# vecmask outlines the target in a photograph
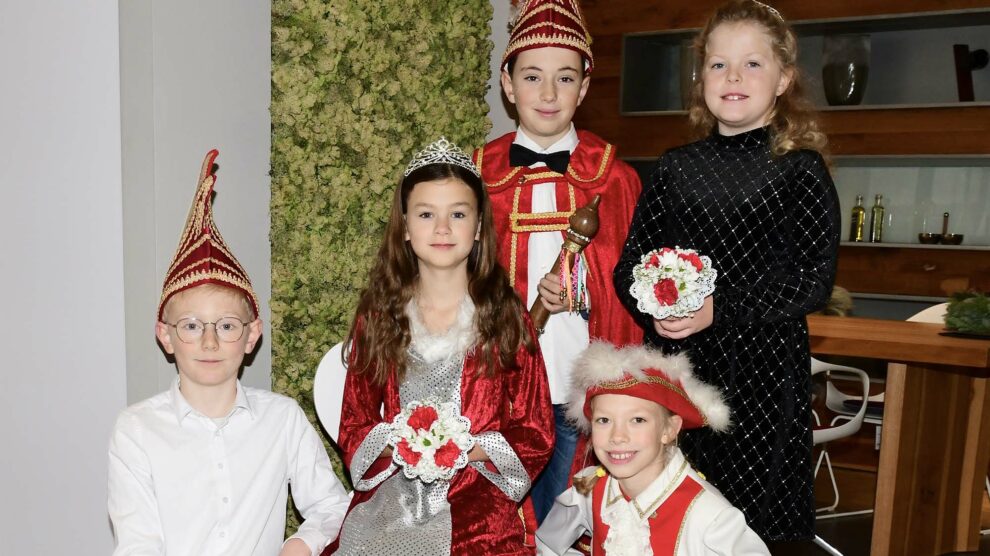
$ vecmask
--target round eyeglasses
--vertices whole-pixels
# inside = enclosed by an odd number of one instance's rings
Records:
[[[204,322],[191,317],[181,319],[174,323],[163,323],[175,328],[179,339],[185,343],[192,343],[200,340],[204,333],[207,325],[213,325],[218,339],[224,342],[236,342],[242,337],[244,330],[249,323],[241,321],[236,317],[224,317],[214,322]]]

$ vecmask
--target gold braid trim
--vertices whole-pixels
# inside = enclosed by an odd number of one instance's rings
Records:
[[[679,545],[681,540],[683,531],[689,514],[695,504],[705,492],[704,487],[689,504],[685,512],[679,528],[676,541],[675,540],[674,554],[677,554]]]
[[[509,278],[510,280],[510,286],[515,287],[515,277],[517,254],[517,247],[518,235],[514,232],[511,239],[510,260]]]
[[[172,295],[178,291],[195,283],[207,280],[217,280],[231,285],[241,289],[248,293],[251,301],[255,310],[259,310],[259,305],[253,289],[250,284],[239,277],[219,270],[213,270],[209,271],[203,271],[187,275],[181,279],[174,281],[163,290],[159,305],[159,311],[160,313],[166,300]]]
[[[704,424],[707,425],[708,421],[706,415],[692,402],[690,398],[684,390],[664,378],[650,375],[646,375],[642,381],[635,378],[629,378],[624,380],[599,383],[596,387],[607,390],[619,390],[629,388],[641,383],[656,384],[665,387],[684,398],[690,405],[696,409],[701,416]]]
[[[549,35],[552,36],[573,36],[580,37],[574,29],[569,27],[548,21],[536,23],[520,31],[519,34],[526,34],[540,27],[550,27],[555,30],[563,32],[565,35]]]
[[[539,218],[568,218],[576,211],[576,199],[573,186],[568,183],[568,195],[570,206],[570,210],[566,211],[548,212],[542,213],[523,213],[519,212],[519,198],[522,187],[517,187],[513,203],[513,211],[509,214],[510,224],[510,228],[514,233],[524,232],[564,231],[569,228],[569,222],[558,224],[518,225],[520,220]]]
[[[640,519],[644,519],[647,516],[655,512],[661,500],[671,493],[673,489],[679,485],[688,465],[686,459],[664,491],[647,506],[645,510],[641,509],[635,499],[632,500],[634,507],[639,515]],[[674,553],[676,554],[676,549]]]
[[[208,263],[223,268],[233,276],[239,276],[246,282],[250,282],[242,277],[245,276],[238,272],[236,268],[225,263],[215,258],[211,257],[206,259],[200,259],[193,262],[188,265],[180,271],[176,273],[175,277],[171,283],[172,283],[191,272],[196,267]],[[165,287],[169,287],[167,283]]]
[[[602,160],[597,173],[595,176],[589,179],[584,179],[577,175],[573,168],[569,164],[567,171],[569,176],[577,181],[585,183],[596,181],[602,177],[612,156],[613,146],[612,144],[606,144],[603,155]]]
[[[536,45],[562,45],[572,47],[587,57],[589,63],[593,66],[593,58],[589,47],[585,41],[562,36],[549,35],[545,34],[539,34],[515,40],[507,46],[506,54],[503,58],[503,67],[511,52]]]
[[[525,14],[524,18],[521,16],[512,29],[510,35],[516,35],[519,27],[534,16],[546,10],[552,10],[565,16],[574,21],[577,26],[579,26],[584,35],[587,42],[590,42],[590,35],[585,27],[584,22],[579,10],[573,13],[562,6],[555,4],[545,4]]]
[[[213,238],[209,235],[203,235],[194,243],[181,252],[181,254],[177,253],[173,260],[172,264],[167,271],[166,276],[172,275],[175,268],[189,256],[189,254],[197,249],[204,243],[209,241],[211,246],[227,256],[235,266],[236,270],[240,272],[243,276],[248,275],[234,255],[226,248],[222,238],[214,228],[210,228],[217,234],[218,241],[212,241]]]

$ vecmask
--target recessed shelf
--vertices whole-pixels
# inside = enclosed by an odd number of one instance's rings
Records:
[[[971,50],[990,48],[990,9],[977,9],[905,15],[805,21],[795,22],[794,27],[799,36],[800,65],[807,81],[810,95],[822,111],[879,110],[946,108],[964,106],[990,106],[990,68],[972,72],[976,102],[958,102],[952,44],[968,44]],[[681,70],[691,59],[686,46],[699,30],[693,28],[679,30],[623,34],[622,67],[620,86],[620,113],[625,116],[677,115],[683,113],[682,84],[689,82],[690,74]],[[821,79],[823,36],[833,34],[869,34],[872,48],[864,102],[853,106],[829,106],[825,101]]]

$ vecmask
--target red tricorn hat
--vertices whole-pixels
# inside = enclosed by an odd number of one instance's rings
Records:
[[[615,394],[631,396],[655,402],[683,419],[682,428],[688,429],[708,426],[720,432],[728,429],[730,424],[729,409],[718,389],[697,379],[693,373],[691,364],[685,355],[665,356],[657,351],[641,346],[629,346],[621,349],[605,342],[593,342],[575,361],[572,377],[571,391],[568,402],[568,416],[581,430],[590,430],[591,401],[596,395]]]
[[[229,287],[243,292],[252,305],[256,317],[260,313],[256,296],[247,273],[225,243],[213,220],[212,208],[213,190],[216,179],[214,161],[220,153],[215,149],[208,152],[203,162],[196,193],[174,257],[166,275],[158,311],[158,320],[162,319],[165,305],[172,296],[184,290],[207,283]]]
[[[577,0],[525,0],[511,29],[508,45],[501,63],[503,69],[511,58],[524,50],[546,47],[558,47],[570,49],[579,53],[585,61],[587,74],[591,72],[594,64],[590,46],[591,37],[587,30]]]

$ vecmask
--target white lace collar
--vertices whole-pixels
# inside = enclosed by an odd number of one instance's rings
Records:
[[[410,331],[411,339],[410,346],[426,363],[431,364],[451,358],[464,355],[476,342],[476,333],[474,325],[475,306],[467,294],[460,305],[457,316],[454,322],[448,330],[439,334],[431,334],[424,323],[420,312],[414,298],[407,303],[405,310],[410,322]]]

